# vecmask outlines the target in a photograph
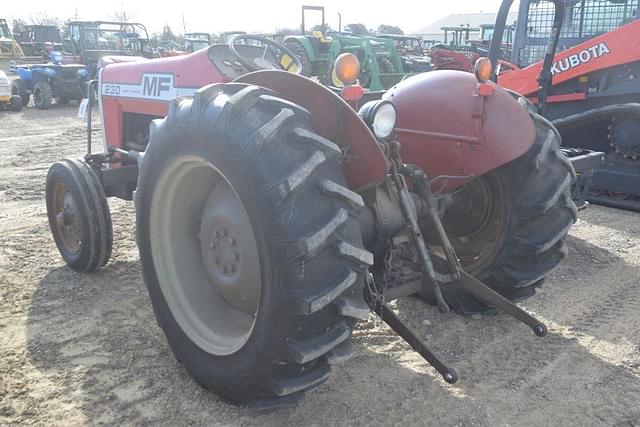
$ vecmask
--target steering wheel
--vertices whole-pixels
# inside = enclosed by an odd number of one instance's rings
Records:
[[[266,69],[270,70],[277,69],[297,74],[301,74],[303,68],[302,63],[295,53],[285,46],[270,39],[261,36],[246,34],[238,34],[229,40],[228,45],[231,51],[244,66],[251,71],[254,71]],[[237,51],[236,46],[242,41],[256,41],[265,45],[264,50],[261,57],[248,58],[244,57]],[[268,59],[267,56],[269,52],[274,60]],[[286,56],[289,60],[285,61]]]

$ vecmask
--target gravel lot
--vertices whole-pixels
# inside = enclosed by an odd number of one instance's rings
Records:
[[[335,368],[328,382],[292,406],[266,411],[228,405],[213,394],[200,388],[174,359],[154,318],[142,278],[134,238],[134,212],[131,204],[111,199],[115,241],[113,260],[100,272],[93,275],[76,274],[64,265],[49,234],[43,197],[46,172],[51,163],[64,157],[79,157],[84,153],[85,130],[73,106],[42,111],[29,107],[21,113],[0,112],[0,424],[145,424],[306,425],[310,424],[563,425],[640,425],[640,215],[594,206],[581,213],[569,239],[570,255],[535,296],[522,304],[548,323],[551,335],[539,340],[524,326],[502,314],[468,318],[441,314],[413,298],[397,302],[398,312],[427,337],[433,348],[455,366],[461,378],[455,386],[448,385],[396,335],[372,317],[355,332],[355,356],[348,362]],[[100,134],[95,134],[96,149],[101,143]]]

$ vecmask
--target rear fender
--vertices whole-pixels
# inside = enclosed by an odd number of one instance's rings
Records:
[[[405,80],[388,91],[384,96],[396,106],[398,113],[396,132],[404,162],[416,165],[423,169],[430,178],[446,177],[434,183],[434,190],[452,190],[461,186],[465,180],[457,177],[473,177],[485,174],[523,155],[535,141],[535,127],[527,111],[505,90],[491,83],[495,90],[491,96],[478,95],[478,82],[473,74],[459,71],[442,70],[420,74]]]
[[[16,72],[20,79],[27,81],[32,79],[32,72],[30,68],[16,68]]]
[[[376,184],[385,178],[387,170],[386,158],[380,148],[374,135],[349,104],[329,89],[308,78],[295,74],[279,71],[259,71],[239,77],[236,81],[261,86],[275,91],[280,96],[305,108],[311,112],[312,125],[315,132],[339,145],[345,152],[345,159],[343,163],[343,169],[349,186],[354,189],[362,189]]]

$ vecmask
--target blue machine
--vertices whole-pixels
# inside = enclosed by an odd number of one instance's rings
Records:
[[[36,107],[40,109],[50,108],[54,100],[56,104],[62,105],[74,100],[80,101],[85,95],[88,74],[86,66],[78,64],[64,64],[64,56],[62,52],[52,50],[49,55],[49,62],[45,64],[21,65],[12,66],[11,70],[20,77],[12,83],[12,94],[21,96],[24,107],[28,104],[32,95]]]

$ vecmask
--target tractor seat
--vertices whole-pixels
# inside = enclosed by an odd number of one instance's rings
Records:
[[[317,52],[325,53],[328,52],[331,43],[330,42],[321,40],[315,37],[310,38],[312,44]]]

